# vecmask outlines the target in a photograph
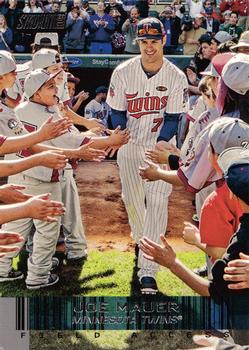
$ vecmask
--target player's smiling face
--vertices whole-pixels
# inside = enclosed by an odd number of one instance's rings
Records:
[[[162,59],[163,55],[163,47],[165,43],[165,36],[163,39],[157,40],[153,39],[149,39],[139,40],[138,42],[143,62],[146,63],[150,63],[157,62],[158,59]]]
[[[54,79],[51,79],[45,83],[37,92],[34,97],[35,102],[47,106],[52,106],[57,104],[58,100],[57,96],[58,90]]]

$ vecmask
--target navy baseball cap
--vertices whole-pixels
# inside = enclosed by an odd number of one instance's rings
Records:
[[[249,163],[247,160],[247,163],[241,164],[235,164],[230,167],[227,172],[225,176],[225,180],[229,188],[232,192],[234,194],[248,205],[249,205]]]
[[[97,87],[95,91],[97,93],[95,94],[103,93],[107,93],[108,92],[108,88],[104,86],[101,86]]]
[[[242,147],[232,147],[223,151],[219,156],[217,161],[219,166],[222,170],[224,174],[224,177],[231,191],[238,197],[248,204],[249,204],[249,150]]]
[[[165,35],[165,33],[163,25],[161,21],[156,18],[150,17],[143,19],[138,23],[137,28],[137,35],[136,40],[153,39],[158,40],[162,39]]]

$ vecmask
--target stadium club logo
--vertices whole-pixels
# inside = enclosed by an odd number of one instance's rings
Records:
[[[137,99],[138,92],[137,92],[133,94],[126,94],[127,101],[128,107],[127,105],[127,110],[131,116],[139,120],[142,116],[150,114],[159,114],[160,110],[164,109],[167,106],[168,96],[158,97],[160,96],[150,96],[150,93],[148,92],[145,93],[145,97],[138,97]]]

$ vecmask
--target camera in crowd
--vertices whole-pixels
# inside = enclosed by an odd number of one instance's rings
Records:
[[[129,18],[130,23],[134,23],[138,20],[136,18]]]
[[[192,29],[193,25],[193,18],[188,14],[190,13],[185,13],[182,18],[181,22],[182,26],[182,30],[185,31],[190,31]]]

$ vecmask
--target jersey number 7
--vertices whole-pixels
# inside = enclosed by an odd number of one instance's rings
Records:
[[[155,124],[151,130],[151,132],[157,132],[159,127],[160,127],[162,123],[164,118],[160,117],[162,118],[155,118],[153,119],[153,123]]]

